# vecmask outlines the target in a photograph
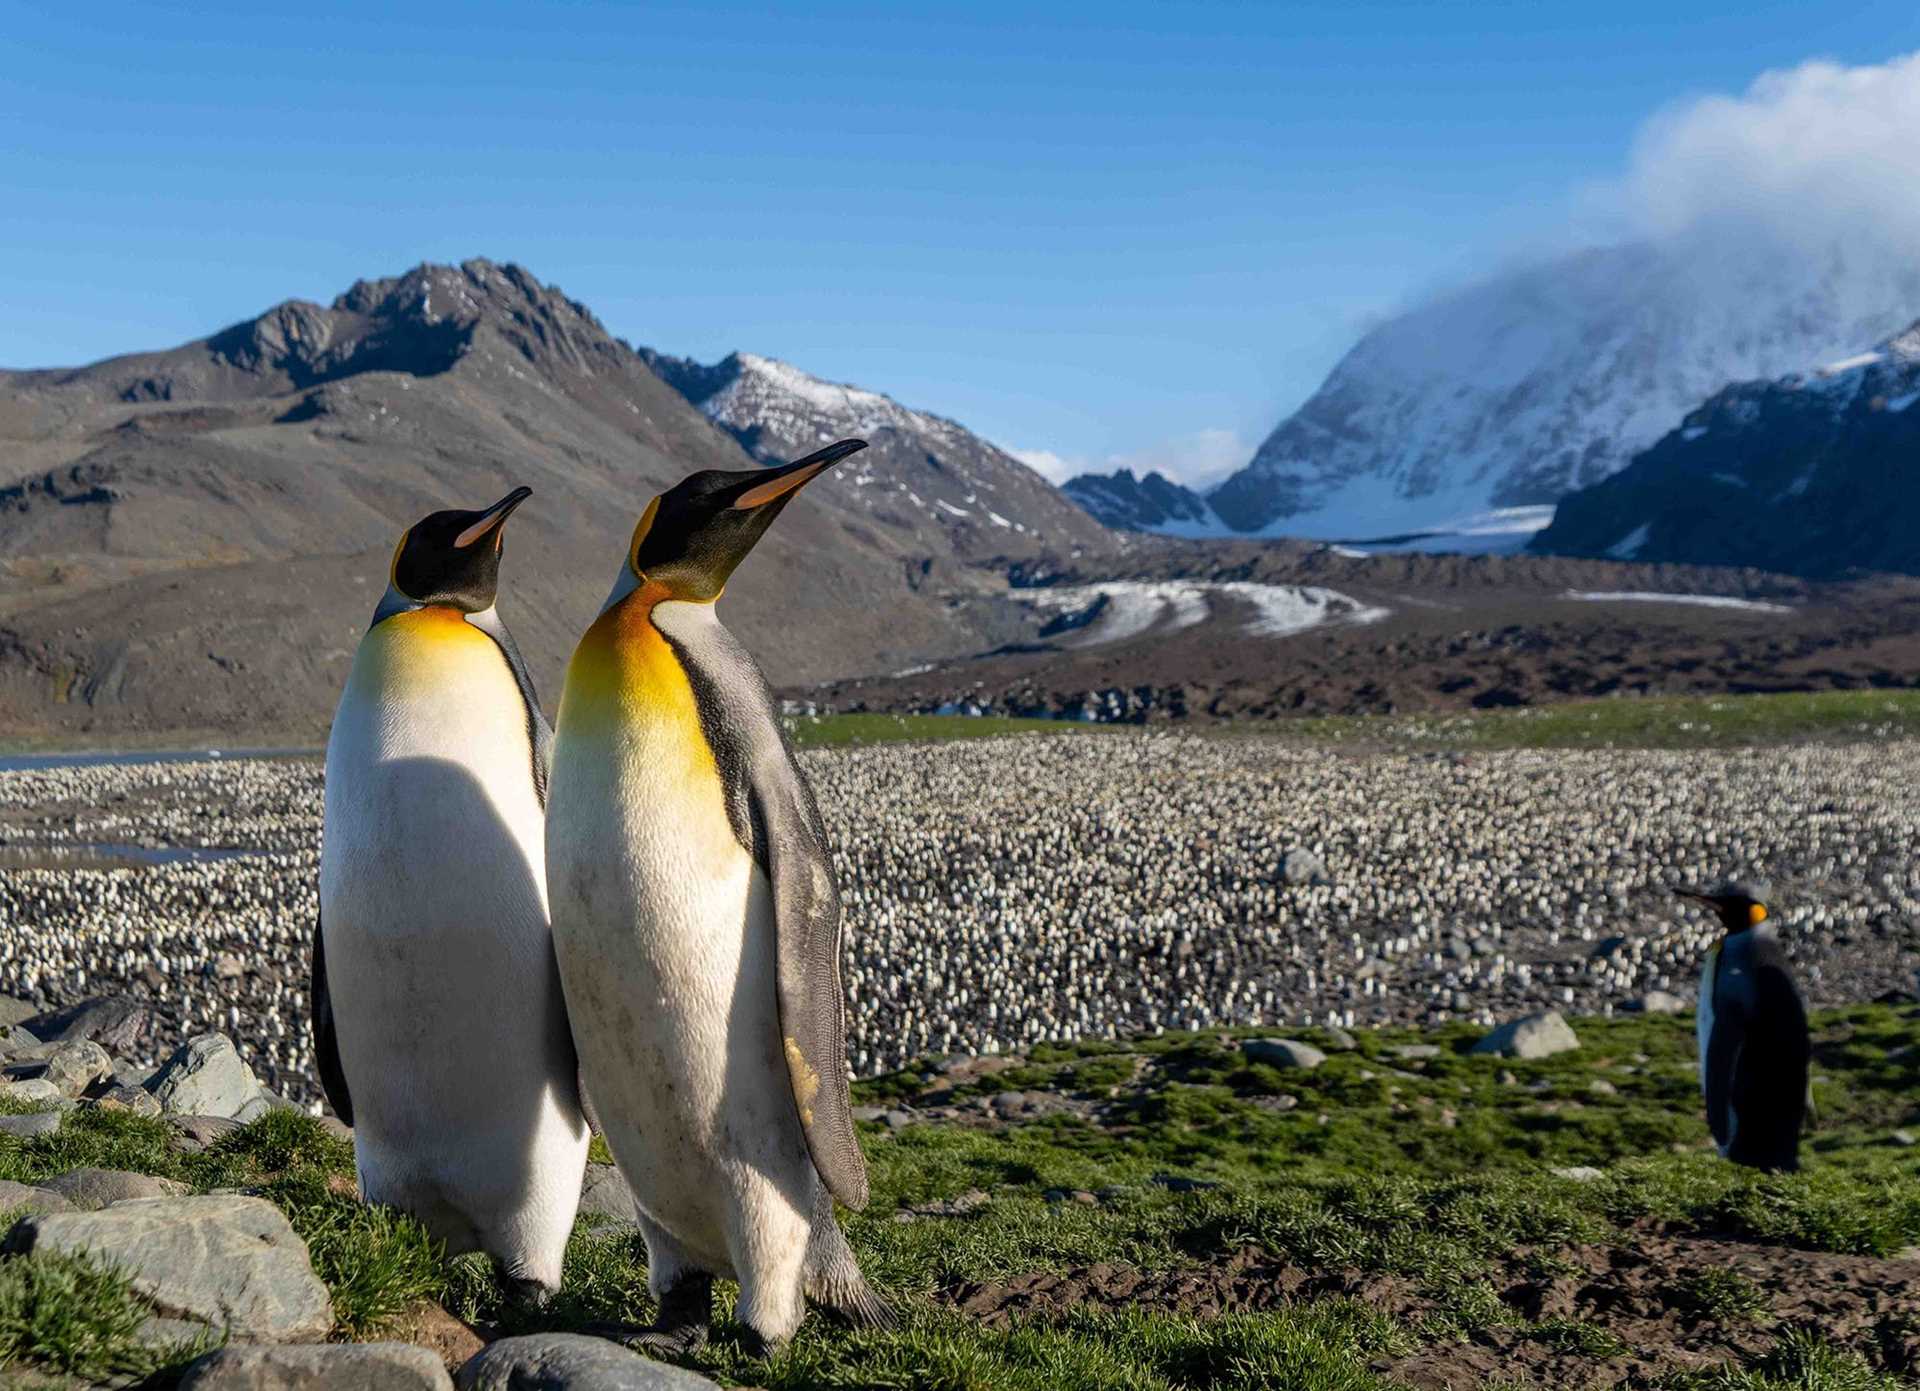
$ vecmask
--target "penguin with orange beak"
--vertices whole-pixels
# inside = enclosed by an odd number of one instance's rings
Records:
[[[781,468],[696,473],[652,500],[639,520],[608,601],[570,659],[557,722],[546,839],[555,943],[584,1081],[606,1140],[637,1201],[659,1319],[632,1342],[683,1353],[707,1340],[715,1275],[738,1280],[737,1320],[761,1346],[784,1345],[802,1322],[808,1299],[855,1325],[888,1325],[893,1316],[865,1281],[835,1217],[835,1200],[857,1209],[867,1201],[868,1177],[851,1116],[841,973],[842,912],[825,831],[810,785],[788,748],[766,680],[715,612],[730,575],[803,485],[865,445],[848,439]]]
[[[1805,1009],[1765,902],[1765,888],[1736,881],[1711,890],[1675,889],[1677,895],[1710,908],[1726,932],[1704,959],[1696,1018],[1700,1077],[1709,1125],[1720,1154],[1733,1162],[1775,1172],[1798,1169],[1798,1149],[1807,1103],[1810,1043]]]
[[[564,1252],[579,1200],[589,1138],[548,924],[543,839],[550,736],[524,663],[495,607],[504,528],[531,490],[520,486],[485,510],[438,510],[406,529],[393,556],[387,588],[358,647],[332,726],[326,756],[320,899],[312,962],[312,1014],[317,1066],[325,1094],[340,1119],[352,1126],[362,1195],[412,1213],[453,1252],[479,1249],[492,1257],[518,1300],[540,1304],[560,1286]]]

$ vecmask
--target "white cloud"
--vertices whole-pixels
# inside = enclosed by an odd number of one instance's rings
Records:
[[[1085,462],[1067,458],[1051,450],[1006,448],[1005,452],[1034,470],[1056,486],[1076,474],[1086,471]]]
[[[1681,103],[1647,121],[1636,138],[1627,172],[1615,189],[1628,217],[1643,234],[1658,237],[1743,226],[1767,232],[1796,244],[1824,248],[1838,235],[1920,248],[1920,53],[1879,64],[1849,67],[1821,59],[1762,74],[1739,96],[1709,95]]]
[[[1208,428],[1129,451],[1109,454],[1102,459],[1062,455],[1046,449],[1010,449],[1006,451],[1056,484],[1081,473],[1131,468],[1138,477],[1156,471],[1195,490],[1205,490],[1246,464],[1255,450],[1232,429]]]

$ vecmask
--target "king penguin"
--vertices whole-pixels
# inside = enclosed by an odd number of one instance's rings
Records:
[[[453,1252],[480,1250],[491,1256],[517,1299],[538,1304],[559,1287],[563,1252],[578,1206],[589,1140],[548,922],[544,857],[544,804],[551,738],[520,654],[494,609],[504,523],[531,491],[521,486],[484,511],[436,511],[405,531],[393,556],[388,587],[358,648],[333,724],[326,755],[320,922],[314,940],[312,1006],[318,1068],[329,1103],[352,1128],[362,1195],[412,1213]]]
[[[632,1342],[687,1352],[707,1340],[714,1275],[739,1281],[738,1321],[769,1348],[786,1343],[803,1320],[807,1298],[854,1324],[888,1325],[892,1314],[864,1281],[834,1215],[834,1199],[861,1208],[869,1187],[850,1112],[840,967],[842,910],[812,789],[787,747],[764,676],[714,612],[727,578],[800,488],[865,443],[847,439],[782,468],[696,473],[651,501],[640,519],[608,601],[570,659],[557,722],[547,841],[555,942],[584,1079],[605,1137],[637,1200],[659,1319]]]
[[[1676,894],[1711,907],[1726,934],[1705,954],[1696,1017],[1700,1076],[1709,1125],[1721,1156],[1734,1162],[1766,1170],[1795,1171],[1808,1091],[1810,1045],[1805,1010],[1759,887],[1735,882],[1707,891],[1677,888]]]

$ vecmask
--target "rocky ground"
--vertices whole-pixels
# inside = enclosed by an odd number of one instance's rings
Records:
[[[1840,1005],[1910,988],[1920,965],[1919,742],[1903,739],[1726,752],[1512,750],[1358,754],[1267,739],[1100,733],[837,748],[800,755],[820,791],[849,915],[847,970],[855,1073],[875,1076],[924,1053],[1004,1053],[1071,1038],[1235,1026],[1487,1022],[1550,1007],[1590,1014],[1686,1006],[1710,925],[1672,899],[1667,886],[1742,873],[1774,881],[1774,914],[1811,1000]],[[305,990],[316,895],[321,770],[315,760],[79,766],[0,773],[0,988],[53,1007],[109,993],[132,997],[118,1046],[149,1068],[193,1034],[224,1031],[269,1086],[298,1102],[314,1102]]]
[[[137,1386],[205,1391],[336,1391],[340,1387],[686,1391],[714,1386],[1173,1391],[1419,1391],[1588,1387],[1681,1391],[1901,1391],[1920,1370],[1920,1003],[1855,1007],[1814,1016],[1817,1115],[1798,1175],[1757,1175],[1714,1159],[1698,1113],[1688,1020],[1525,1016],[1494,1029],[1234,1031],[1036,1046],[1020,1053],[926,1059],[856,1089],[874,1201],[846,1222],[861,1263],[902,1316],[899,1330],[851,1334],[815,1316],[787,1351],[758,1357],[736,1335],[724,1286],[715,1341],[681,1367],[642,1358],[608,1339],[651,1316],[632,1194],[609,1163],[590,1162],[561,1294],[542,1312],[510,1304],[481,1257],[448,1258],[407,1218],[359,1201],[349,1132],[279,1103],[220,1034],[199,1035],[150,1073],[107,1050],[126,1016],[112,1001],[51,1015],[0,997],[0,1385],[46,1391]]]

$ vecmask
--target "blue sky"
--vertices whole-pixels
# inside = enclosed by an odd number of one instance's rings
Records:
[[[586,302],[622,337],[708,360],[744,347],[956,417],[1002,443],[1103,465],[1115,456],[1188,468],[1247,449],[1305,395],[1373,317],[1515,251],[1571,238],[1582,188],[1620,175],[1636,134],[1655,113],[1819,55],[1858,65],[1920,48],[1920,12],[1909,4],[1553,3],[1109,4],[1092,5],[341,5],[270,14],[276,6],[0,5],[0,365],[61,365],[197,337],[291,296],[328,300],[358,277],[474,255],[517,261]]]

